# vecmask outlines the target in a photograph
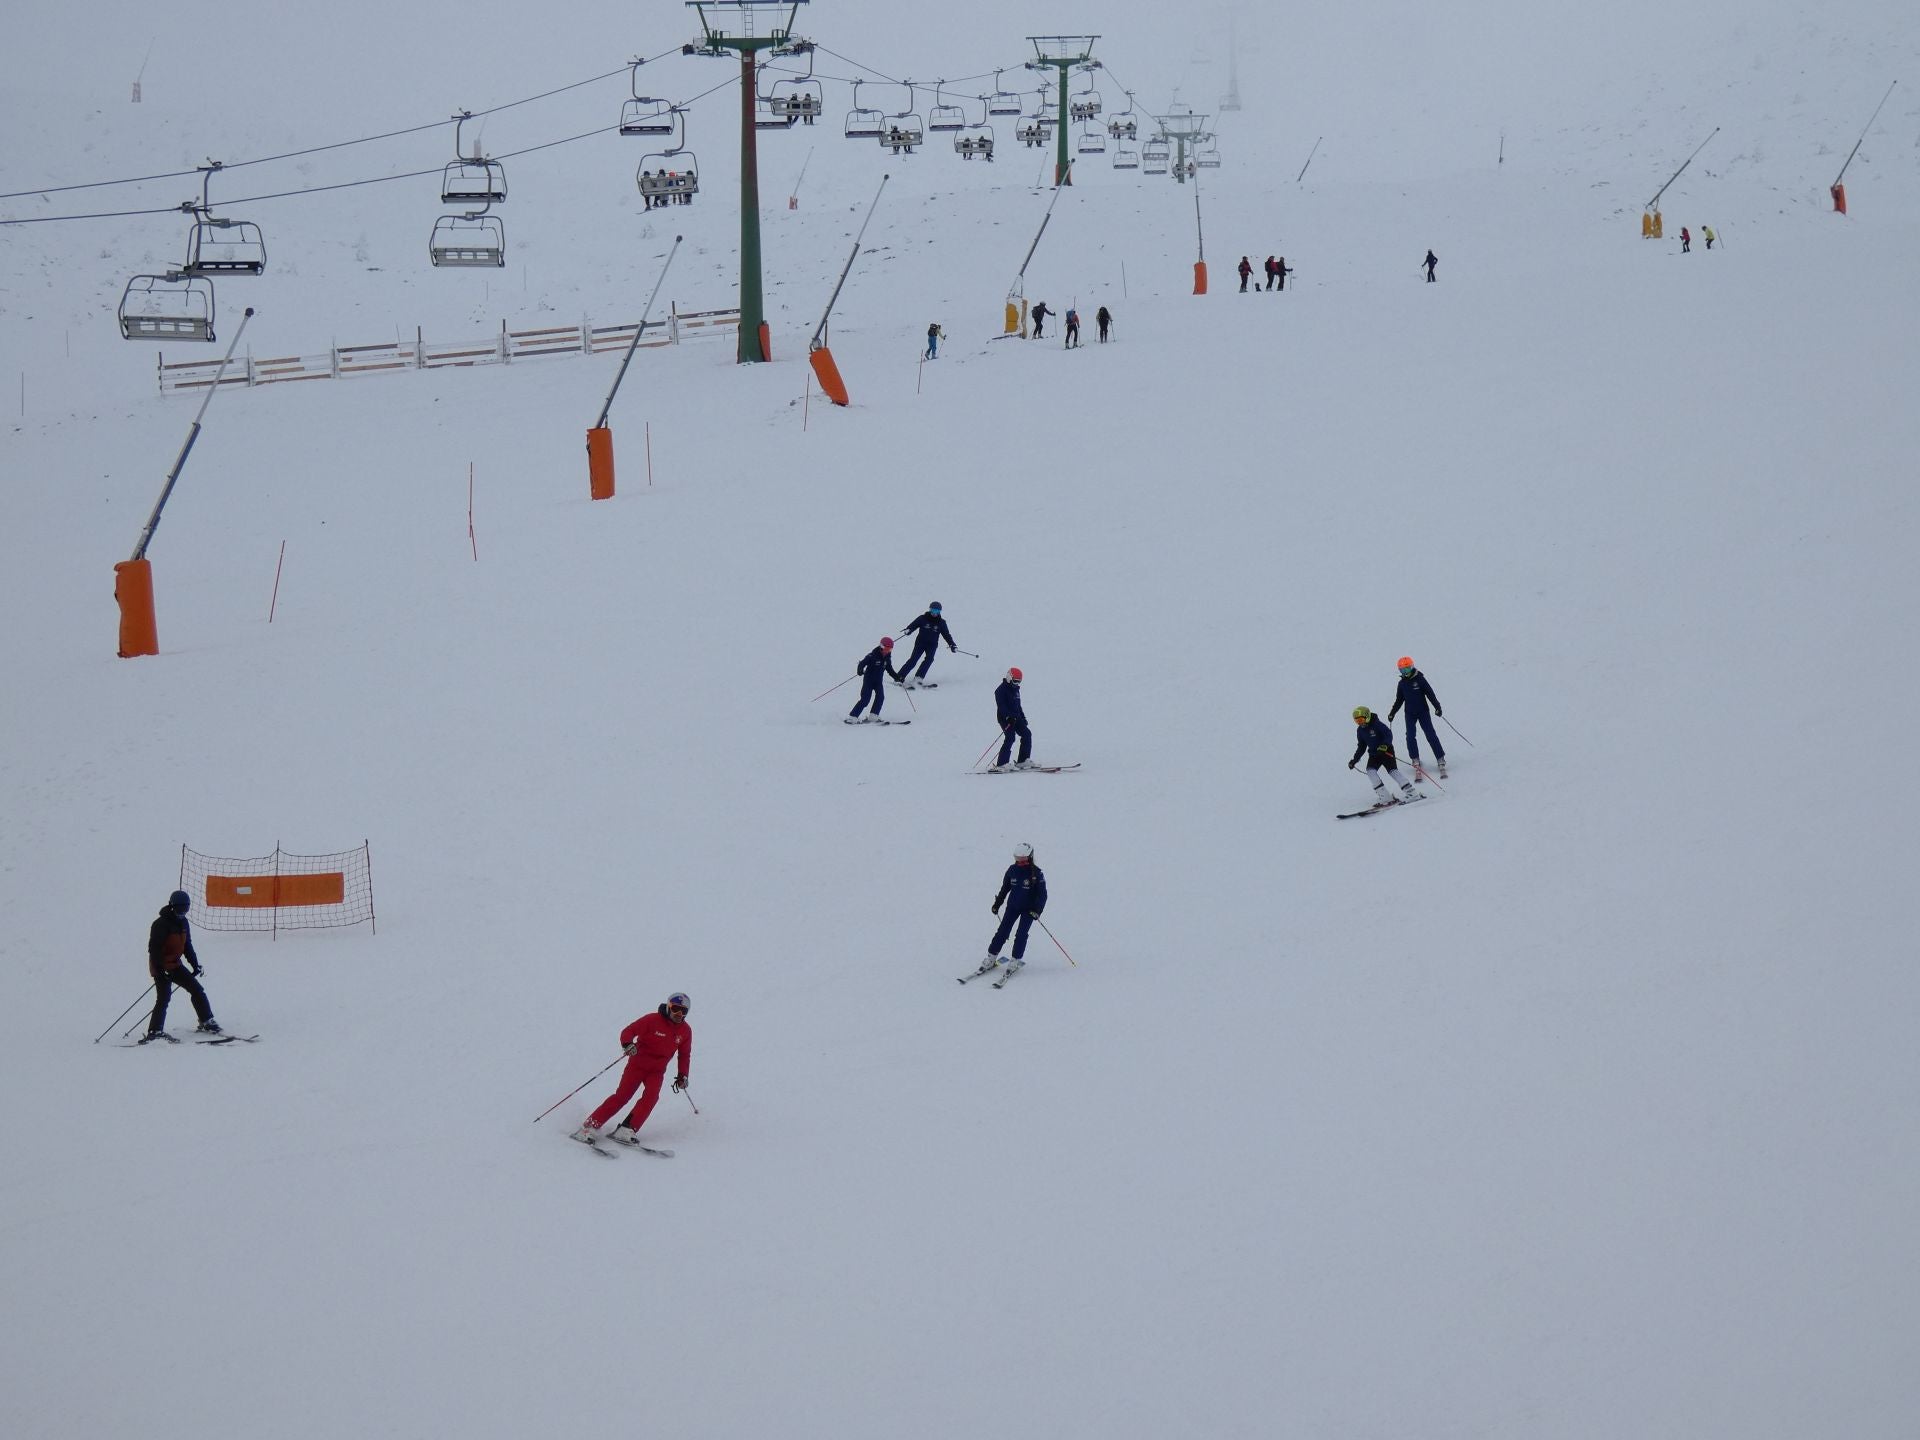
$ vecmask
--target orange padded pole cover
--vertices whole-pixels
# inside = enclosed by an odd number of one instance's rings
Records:
[[[1835,184],[1829,188],[1833,202],[1834,211],[1843,215],[1847,213],[1846,193],[1843,184]]]
[[[1020,313],[1015,304],[1010,299],[1005,305],[1005,318],[1004,333],[1010,335],[1016,333],[1020,326]]]
[[[1651,212],[1643,212],[1642,223],[1642,238],[1652,238],[1655,233],[1654,218]]]
[[[120,610],[118,655],[123,658],[158,654],[157,633],[150,562],[142,559],[115,563],[115,598]]]
[[[828,347],[823,346],[811,351],[809,362],[823,392],[832,403],[846,407],[850,402],[848,391]]]
[[[591,428],[587,433],[587,445],[590,479],[590,497],[595,500],[611,499],[615,492],[614,461],[611,428]]]
[[[1194,284],[1193,295],[1204,295],[1208,293],[1208,274],[1207,265],[1204,260],[1195,261],[1194,272]]]
[[[758,327],[758,335],[762,359],[767,362],[772,360],[769,323],[762,321]]]

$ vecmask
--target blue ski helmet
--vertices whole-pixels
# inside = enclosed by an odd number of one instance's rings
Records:
[[[168,903],[169,907],[184,914],[190,909],[191,899],[188,893],[183,890],[177,890],[171,893]]]
[[[937,615],[942,612],[942,607],[939,601],[934,601],[929,604],[928,608],[930,612]]]

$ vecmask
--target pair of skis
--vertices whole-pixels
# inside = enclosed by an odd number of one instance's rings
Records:
[[[608,1136],[611,1141],[626,1148],[633,1149],[656,1158],[673,1158],[675,1154],[674,1150],[646,1145],[636,1140],[630,1141]],[[597,1138],[583,1138],[576,1132],[568,1137],[588,1147],[593,1153],[604,1158],[616,1158],[611,1151],[601,1148]]]
[[[910,719],[894,719],[878,717],[858,717],[848,716],[843,718],[843,723],[850,725],[908,725],[914,722]]]
[[[239,1035],[223,1033],[218,1035],[196,1035],[192,1043],[204,1045],[225,1045],[235,1043],[253,1043],[261,1039],[259,1035]],[[118,1042],[121,1048],[135,1048],[158,1041],[176,1045],[184,1042],[178,1037],[163,1031],[143,1037],[139,1040]]]
[[[1417,791],[1413,799],[1403,799],[1395,798],[1380,802],[1361,810],[1337,815],[1336,819],[1360,818],[1380,813],[1393,808],[1400,808],[1429,798]]]
[[[1035,773],[1054,774],[1075,771],[1081,768],[1080,761],[1068,764],[1054,765],[1043,765],[1035,764],[1024,767],[1009,766],[1003,767],[993,767],[968,773],[982,775],[993,775],[1023,773]]]
[[[956,978],[959,984],[965,985],[1001,967],[998,962],[992,965],[983,965],[974,972]],[[1006,968],[1003,972],[992,984],[992,988],[998,989],[1004,988],[1010,979],[1026,966],[1023,961],[1019,965]]]

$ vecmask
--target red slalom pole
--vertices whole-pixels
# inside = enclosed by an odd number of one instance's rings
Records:
[[[537,1123],[553,1110],[577,1094],[579,1090],[585,1088],[603,1075],[609,1070],[627,1058],[624,1052],[593,1077],[575,1088],[535,1118],[533,1123]]]
[[[1036,923],[1039,924],[1048,937],[1068,960],[1071,965],[1077,968],[1077,963],[1073,958],[1053,935],[1050,929],[1045,926],[1044,922],[1037,914],[1034,918]]]

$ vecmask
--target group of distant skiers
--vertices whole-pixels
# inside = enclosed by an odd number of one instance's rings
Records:
[[[914,648],[903,665],[896,668],[892,659],[896,641],[888,635],[856,663],[855,674],[863,681],[860,696],[843,721],[847,724],[890,723],[882,715],[885,700],[884,683],[889,677],[906,689],[934,687],[927,677],[940,644],[957,653],[958,648],[937,600],[902,632],[915,634]],[[998,758],[989,771],[1032,769],[1032,737],[1021,699],[1022,669],[1010,667],[995,691],[996,719],[1003,736]]]
[[[1712,227],[1703,225],[1701,229],[1701,233],[1706,251],[1711,251],[1717,237]],[[1682,253],[1690,253],[1691,245],[1691,235],[1688,227],[1682,226],[1680,233],[1682,245]]]
[[[1284,290],[1287,277],[1294,273],[1294,268],[1286,265],[1284,258],[1271,255],[1265,259],[1262,267],[1266,282],[1264,287],[1253,287],[1256,291],[1263,289],[1269,291]],[[1248,256],[1242,255],[1237,268],[1240,281],[1240,293],[1247,293],[1253,272],[1253,265]]]
[[[1064,348],[1078,348],[1081,343],[1081,323],[1077,308],[1069,306],[1063,317],[1065,330]],[[1034,304],[1029,313],[1033,323],[1033,339],[1044,339],[1044,323],[1047,318],[1057,313],[1041,301]],[[1108,343],[1113,318],[1107,307],[1103,305],[1098,308],[1095,318],[1099,343]]]

